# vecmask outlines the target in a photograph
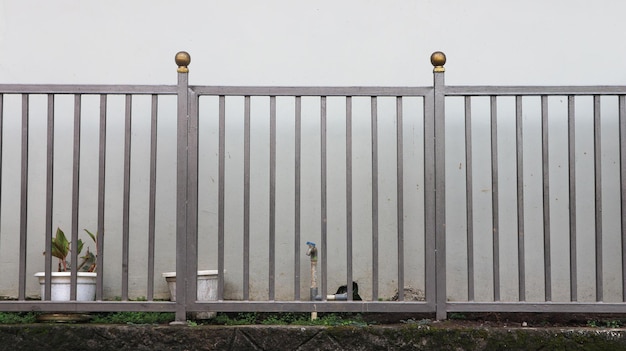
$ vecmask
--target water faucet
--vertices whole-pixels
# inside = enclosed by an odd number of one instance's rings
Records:
[[[313,260],[317,261],[317,251],[316,244],[313,242],[308,241],[306,244],[308,245],[308,249],[306,255],[311,257],[311,261],[313,261]]]

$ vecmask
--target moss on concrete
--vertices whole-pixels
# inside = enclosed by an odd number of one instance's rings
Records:
[[[331,327],[317,326],[164,326],[154,325],[30,324],[26,325],[0,325],[0,350],[37,350],[41,349],[86,350],[239,350],[365,350],[431,350],[435,349],[468,350],[626,350],[626,329],[568,328],[453,328],[435,325],[406,324],[393,326],[335,326]]]

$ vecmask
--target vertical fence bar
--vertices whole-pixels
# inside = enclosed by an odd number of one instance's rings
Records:
[[[130,185],[131,163],[132,120],[132,95],[128,94],[125,97],[125,130],[124,153],[124,167],[123,172],[124,176],[123,185],[123,207],[122,211],[123,215],[122,222],[122,272],[121,297],[122,301],[128,301],[129,277],[129,239],[130,235],[129,231],[130,213]]]
[[[599,95],[595,95],[593,98],[594,130],[594,166],[595,188],[595,232],[596,276],[596,300],[599,302],[603,301],[603,256],[602,209],[602,175],[601,166],[602,168],[601,157],[602,153],[601,146],[601,104]]]
[[[219,97],[219,127],[218,174],[218,259],[218,300],[223,300],[224,291],[225,241],[225,119],[226,117],[225,96],[221,95]]]
[[[544,95],[541,98],[542,141],[542,169],[543,191],[543,228],[544,250],[544,273],[545,301],[552,301],[551,258],[550,209],[549,171],[549,137],[548,104],[548,97]]]
[[[575,96],[568,96],[568,162],[569,184],[569,229],[570,281],[570,301],[577,301],[577,252],[576,209],[576,162],[575,115]]]
[[[3,160],[2,156],[3,152],[3,138],[4,106],[4,94],[0,94],[0,180],[2,179],[2,171],[3,165],[2,160]],[[0,181],[0,205],[1,207],[2,191],[2,182]],[[46,277],[47,286],[49,286],[49,272]],[[0,211],[0,221],[1,219],[2,211]],[[47,261],[50,261],[50,257],[49,255]],[[46,271],[50,272],[50,270]]]
[[[44,231],[45,239],[45,248],[52,248],[52,228],[53,224],[52,220],[53,214],[53,189],[54,183],[53,172],[54,168],[53,164],[54,156],[54,101],[55,98],[53,94],[48,94],[47,127],[47,147],[46,170],[46,202],[45,227]],[[52,259],[51,250],[47,249],[45,251],[45,280],[43,300],[49,301],[51,298],[51,286],[50,279],[52,268]]]
[[[295,109],[294,146],[295,150],[294,163],[294,242],[294,298],[297,302],[301,298],[300,289],[300,284],[301,278],[300,274],[301,234],[301,201],[300,197],[301,169],[301,96],[295,96]]]
[[[466,147],[465,152],[466,176],[466,215],[467,237],[467,261],[468,297],[468,301],[474,301],[475,297],[474,270],[474,231],[473,208],[473,170],[472,147],[472,125],[471,102],[472,98],[469,96],[464,97],[465,107],[465,143]]]
[[[151,100],[151,128],[150,153],[149,197],[148,222],[148,256],[147,279],[147,301],[153,301],[154,291],[155,239],[155,232],[156,192],[156,180],[157,158],[157,133],[158,111],[158,95],[154,94]]]
[[[107,95],[103,94],[100,97],[99,135],[99,160],[98,183],[98,188],[97,231],[96,235],[97,245],[97,270],[98,272],[96,280],[96,300],[101,301],[104,297],[104,287],[103,283],[104,271],[104,233],[105,211],[106,157],[106,137],[107,115]]]
[[[445,194],[445,93],[444,66],[446,59],[445,55],[441,52],[436,52],[431,55],[431,62],[434,67],[433,73],[434,101],[434,171],[434,188],[435,196],[434,203],[435,211],[434,215],[435,233],[436,284],[436,318],[440,320],[447,318],[446,269],[446,232],[445,227],[446,221],[445,217],[446,213]]]
[[[428,304],[434,309],[436,308],[436,286],[437,282],[436,277],[436,248],[435,225],[435,195],[434,190],[435,184],[434,171],[435,167],[434,120],[434,89],[424,97],[423,106],[424,117],[423,124],[424,135],[423,139],[424,157],[423,165],[424,209],[424,237],[425,255],[424,259],[425,275],[425,298]]]
[[[397,172],[397,231],[398,281],[398,301],[404,301],[404,200],[403,196],[404,192],[403,188],[403,168],[403,106],[402,97],[396,97],[396,140]]]
[[[81,114],[81,101],[82,97],[79,93],[75,95],[74,110],[73,164],[72,179],[72,202],[71,239],[71,243],[78,243],[78,231],[80,188],[80,168]],[[73,264],[71,266],[71,275],[70,300],[75,300],[76,298],[77,265]],[[78,254],[77,250],[71,250],[71,263],[78,262]]]
[[[378,249],[378,234],[379,229],[378,220],[378,142],[377,119],[377,99],[374,95],[371,99],[371,132],[372,176],[371,174],[372,180],[372,300],[375,301],[378,299]]]
[[[276,247],[275,243],[276,239],[275,233],[276,213],[276,96],[270,96],[270,152],[269,159],[270,163],[269,170],[270,174],[269,195],[269,300],[271,301],[275,300],[275,266],[276,260],[275,253]]]
[[[522,96],[516,96],[515,101],[516,110],[515,114],[516,126],[516,170],[517,192],[517,210],[518,252],[518,297],[519,301],[526,301],[526,293],[525,252],[525,240],[524,217],[524,175],[523,160],[523,133]]]
[[[25,300],[26,276],[26,266],[27,258],[26,254],[27,242],[27,218],[28,182],[28,172],[29,120],[29,94],[22,94],[22,115],[21,146],[21,185],[20,208],[20,243],[19,266],[19,281],[18,300]]]
[[[619,110],[619,134],[620,174],[621,194],[622,230],[622,301],[626,302],[626,96],[620,95],[618,100]]]
[[[187,205],[187,256],[186,260],[187,284],[187,305],[189,306],[191,302],[197,300],[198,243],[198,199],[199,155],[198,147],[199,119],[198,115],[199,105],[199,96],[191,90],[188,94],[189,101],[188,134],[188,178],[187,182],[188,186]],[[220,278],[223,279],[223,274],[218,272],[218,290],[219,290]]]
[[[352,213],[353,209],[352,200],[352,136],[352,97],[347,95],[346,100],[346,245],[347,289],[348,299],[349,301],[353,300],[353,252],[352,248],[353,244],[353,220]]]
[[[244,200],[243,237],[243,300],[249,300],[250,257],[250,150],[250,114],[251,110],[250,100],[250,96],[245,96],[244,99]]]
[[[3,143],[3,127],[4,115],[3,111],[4,101],[4,94],[0,94],[0,180],[2,179],[2,165]],[[3,198],[2,197],[2,185],[0,181],[0,200]],[[0,221],[1,219],[1,212],[0,210]],[[0,202],[0,206],[1,204],[1,200]]]
[[[494,301],[500,301],[500,265],[499,210],[499,189],[498,166],[498,158],[497,117],[497,96],[490,96],[490,103],[491,129],[491,172],[492,194],[492,227],[493,273],[493,295]]]
[[[326,96],[320,96],[320,136],[321,170],[321,258],[321,295],[324,300],[326,300],[327,292],[327,271],[328,251],[327,247],[328,243],[327,238],[327,153],[327,143],[326,139],[327,123],[327,102]]]
[[[189,116],[188,83],[188,77],[190,58],[189,54],[185,52],[178,52],[175,57],[175,61],[178,66],[177,85],[177,189],[176,201],[177,203],[176,218],[176,272],[177,278],[176,293],[177,297],[176,306],[175,321],[171,324],[183,324],[186,322],[187,276],[186,268],[187,246],[187,209],[188,179],[188,120]]]

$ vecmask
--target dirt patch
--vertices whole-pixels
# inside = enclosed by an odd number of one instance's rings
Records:
[[[380,324],[384,325],[413,323],[430,324],[434,323],[448,327],[572,327],[597,327],[618,328],[626,326],[626,314],[596,314],[574,313],[449,313],[446,321],[435,321],[435,314],[395,313],[368,313],[360,315],[364,321],[373,324]]]
[[[354,321],[353,325],[374,325],[387,326],[402,325],[433,326],[449,328],[513,328],[517,327],[548,328],[576,328],[580,327],[601,328],[621,328],[626,327],[626,314],[596,314],[574,313],[448,313],[448,319],[441,321],[437,321],[434,314],[430,313],[319,313],[318,317],[323,318],[330,314],[339,317],[330,321],[345,322]],[[310,315],[306,313],[254,313],[252,318],[243,319],[247,323],[236,323],[249,325],[262,324],[268,325],[275,324],[271,321],[280,321],[276,324],[292,324],[294,320],[307,320]],[[242,313],[219,313],[220,316],[226,316],[235,321],[242,321]],[[211,320],[198,321],[204,324],[220,325],[222,321],[218,318]]]

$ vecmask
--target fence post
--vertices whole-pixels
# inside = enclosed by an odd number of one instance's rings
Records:
[[[434,121],[435,153],[435,168],[434,172],[435,184],[435,250],[436,294],[436,299],[435,303],[436,311],[436,319],[441,320],[447,318],[446,274],[446,256],[445,245],[446,241],[445,214],[446,210],[445,199],[445,114],[444,110],[445,104],[445,88],[444,77],[446,57],[444,53],[438,51],[431,54],[431,62],[434,67],[433,71],[434,79]]]
[[[188,139],[189,117],[188,82],[188,66],[190,62],[190,56],[187,52],[181,51],[176,54],[175,61],[178,66],[177,111],[177,177],[176,220],[176,277],[177,282],[176,287],[176,306],[175,321],[170,324],[177,325],[185,324],[186,320],[187,288],[187,271],[186,267],[187,249],[187,219],[188,173]]]

